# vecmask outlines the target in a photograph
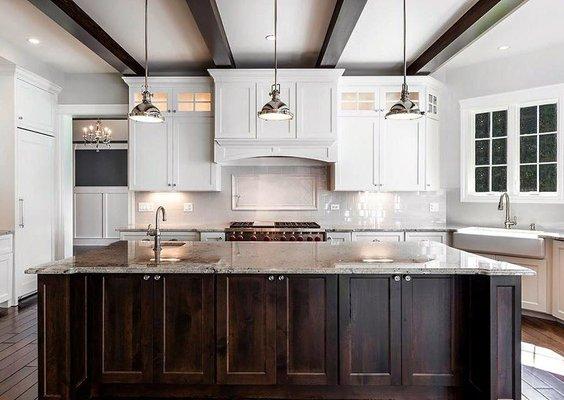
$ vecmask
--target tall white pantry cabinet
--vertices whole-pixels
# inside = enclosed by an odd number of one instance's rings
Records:
[[[9,277],[0,277],[12,281],[10,300],[0,304],[4,306],[16,305],[19,298],[32,294],[38,289],[35,275],[24,275],[25,269],[54,260],[55,210],[55,125],[57,98],[60,87],[34,74],[10,64],[0,66],[0,91],[3,95],[5,113],[0,116],[0,132],[2,147],[0,161],[0,205],[0,228],[14,231],[14,268],[8,268]]]

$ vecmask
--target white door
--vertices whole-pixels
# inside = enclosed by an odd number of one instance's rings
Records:
[[[522,307],[523,309],[546,313],[550,311],[548,308],[548,300],[550,292],[548,285],[548,268],[546,260],[541,260],[504,256],[498,255],[495,259],[518,265],[534,270],[537,274],[534,276],[522,276]]]
[[[221,82],[216,85],[216,95],[215,122],[216,138],[240,138],[249,139],[256,138],[256,117],[258,112],[256,102],[256,87],[254,82]]]
[[[76,238],[103,238],[103,193],[75,193],[74,198],[74,213],[75,217],[74,236]]]
[[[296,82],[281,81],[280,84],[280,98],[289,108],[294,115],[294,118],[288,121],[267,121],[257,117],[257,136],[261,139],[290,139],[296,137],[296,108],[295,95]],[[271,88],[271,82],[259,82],[257,85],[257,113],[270,99],[269,95]]]
[[[426,116],[425,127],[425,190],[430,191],[435,191],[440,189],[440,143],[439,120],[427,117]]]
[[[11,276],[13,265],[13,253],[8,253],[6,254],[0,254],[0,304],[11,300],[11,282],[12,284]]]
[[[423,190],[423,184],[424,176],[423,172],[424,160],[423,120],[408,121],[384,119],[382,116],[379,146],[380,189],[387,192],[394,191],[416,191]]]
[[[356,191],[373,191],[379,188],[375,185],[375,177],[379,171],[375,171],[376,164],[374,160],[375,142],[378,138],[379,121],[377,118],[357,117],[339,117],[339,158],[334,167],[335,178],[335,190]]]
[[[162,123],[152,123],[130,122],[129,149],[129,186],[131,190],[144,191],[167,191],[172,188],[171,163],[170,155],[172,150],[171,132],[169,132],[171,125],[170,119],[166,120]]]
[[[21,79],[17,79],[16,84],[16,103],[17,125],[19,127],[39,132],[52,134],[54,130],[55,95],[45,90],[39,88]]]
[[[213,162],[213,119],[209,118],[187,117],[175,117],[173,123],[173,185],[176,190],[181,191],[200,191],[221,190],[218,186],[218,177],[219,169],[218,165]]]
[[[553,282],[552,289],[553,294],[552,297],[552,314],[559,319],[564,320],[564,242],[555,240],[553,243],[553,274],[552,278]]]
[[[402,242],[404,239],[404,232],[352,232],[352,241],[363,242]]]
[[[117,228],[122,228],[128,226],[128,193],[110,193],[103,193],[103,222],[104,238],[119,238],[119,232],[116,231]]]
[[[332,82],[297,82],[297,109],[296,113],[297,125],[297,137],[301,139],[334,139],[337,135],[337,113],[336,84]]]
[[[54,192],[53,137],[18,129],[17,136],[17,197],[18,201],[16,214],[15,251],[15,296],[20,297],[36,291],[36,276],[24,274],[25,269],[53,260],[53,206]]]

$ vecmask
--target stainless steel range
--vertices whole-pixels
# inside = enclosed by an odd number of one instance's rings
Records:
[[[301,242],[306,241],[313,242],[326,241],[326,234],[319,224],[312,222],[270,222],[257,221],[253,222],[232,222],[226,232],[226,241],[278,241]]]

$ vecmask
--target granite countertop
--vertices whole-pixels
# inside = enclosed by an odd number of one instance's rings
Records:
[[[13,231],[9,230],[0,230],[0,236],[9,235],[13,234]]]
[[[189,226],[167,226],[159,228],[161,232],[224,232],[226,228],[228,228],[230,224],[219,224],[212,226],[199,225]],[[118,232],[147,232],[147,226],[140,226],[138,225],[136,226],[121,227],[114,229]]]
[[[197,242],[164,242],[159,261],[155,261],[151,243],[138,241],[120,241],[102,249],[90,251],[77,256],[29,269],[25,273],[32,274],[118,273],[205,273],[228,274],[236,273],[285,274],[476,274],[485,275],[535,275],[532,270],[505,262],[497,261],[468,253],[435,242],[365,243],[360,242],[333,244],[328,242],[304,243],[225,242],[221,243]]]
[[[401,232],[406,231],[415,232],[419,231],[424,232],[449,232],[456,231],[458,228],[450,227],[400,227],[396,226],[382,227],[371,227],[355,225],[321,225],[328,232],[363,232],[361,231],[378,232],[386,231],[389,232]],[[163,232],[222,232],[229,227],[229,224],[218,224],[214,226],[181,226],[163,227],[159,229]],[[131,226],[125,227],[116,228],[116,231],[121,232],[143,232],[147,231],[147,226]]]

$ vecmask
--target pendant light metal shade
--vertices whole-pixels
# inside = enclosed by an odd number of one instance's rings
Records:
[[[423,116],[423,112],[418,107],[410,98],[408,87],[406,80],[407,71],[406,52],[406,0],[403,0],[403,57],[404,67],[403,76],[404,80],[401,91],[400,100],[393,105],[385,117],[386,119],[401,120],[412,120],[421,118]]]
[[[148,91],[148,66],[147,33],[147,20],[148,0],[145,0],[145,72],[144,89],[142,93],[142,102],[135,106],[128,115],[131,120],[140,122],[153,123],[160,123],[164,121],[164,117],[160,111],[151,101],[152,94]]]
[[[278,37],[277,32],[277,0],[274,0],[274,83],[271,88],[269,95],[272,99],[267,103],[266,103],[258,113],[258,117],[264,120],[278,121],[291,120],[294,116],[286,104],[280,100],[280,85],[277,81],[277,41]]]

